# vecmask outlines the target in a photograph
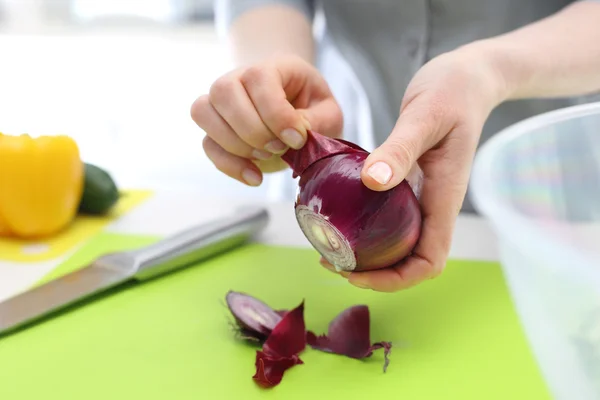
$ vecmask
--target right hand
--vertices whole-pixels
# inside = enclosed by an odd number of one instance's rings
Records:
[[[262,183],[263,173],[279,171],[287,167],[280,157],[288,148],[300,149],[305,143],[307,128],[331,137],[340,137],[343,124],[342,113],[327,83],[315,67],[298,57],[277,57],[256,65],[235,69],[216,80],[211,87],[209,93],[198,98],[191,107],[191,116],[197,125],[207,133],[203,143],[204,151],[217,169],[232,178],[251,186],[257,186]]]

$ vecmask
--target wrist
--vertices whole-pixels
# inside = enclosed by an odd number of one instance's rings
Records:
[[[456,53],[462,65],[474,73],[474,75],[481,92],[486,94],[486,100],[489,106],[493,108],[513,97],[518,85],[518,81],[516,71],[513,71],[514,66],[510,60],[510,56],[503,47],[493,41],[493,39],[487,39],[473,42],[458,48],[452,53]]]
[[[492,100],[495,106],[505,101],[520,97],[519,90],[527,80],[527,75],[522,63],[519,59],[517,52],[498,39],[493,38],[473,42],[462,47],[457,50],[463,53],[472,65],[478,66],[486,77],[486,84],[488,89],[492,94]]]

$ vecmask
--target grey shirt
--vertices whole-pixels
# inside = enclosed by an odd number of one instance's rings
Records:
[[[215,16],[218,26],[223,32],[241,13],[268,4],[285,4],[300,10],[314,25],[315,38],[318,46],[318,66],[328,81],[344,112],[344,137],[371,150],[386,140],[395,123],[406,87],[419,68],[431,58],[476,40],[505,33],[553,14],[574,1],[569,0],[332,0],[216,0]],[[573,98],[524,100],[505,102],[493,111],[483,129],[480,145],[497,132],[510,125],[531,116],[559,108],[600,99],[600,95]],[[295,185],[287,171],[282,174],[269,177],[266,183],[280,187],[283,197],[294,199]],[[463,212],[474,212],[468,195],[463,206]]]

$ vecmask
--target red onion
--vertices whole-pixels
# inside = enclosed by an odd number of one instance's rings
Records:
[[[422,218],[417,197],[406,179],[390,190],[380,192],[369,189],[361,180],[361,171],[369,152],[354,144],[340,139],[332,139],[309,130],[306,145],[298,150],[290,149],[281,158],[293,169],[293,178],[300,177],[295,205],[296,218],[303,233],[314,248],[339,271],[360,271],[386,268],[398,263],[412,252],[420,236]]]

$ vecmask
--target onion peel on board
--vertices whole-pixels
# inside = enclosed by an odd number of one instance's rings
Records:
[[[280,383],[286,370],[296,365],[303,364],[303,361],[299,358],[299,354],[306,348],[306,332],[304,318],[304,300],[300,305],[285,314],[282,319],[278,322],[264,343],[261,351],[256,351],[256,358],[255,362],[256,372],[253,378],[258,384],[264,387],[272,387]]]
[[[263,351],[265,354],[283,357],[291,357],[300,353],[306,348],[306,330],[304,318],[304,300],[297,307],[286,313],[278,324],[274,328],[263,345]]]
[[[380,349],[384,349],[384,356],[385,360],[383,370],[385,373],[389,364],[389,355],[391,351],[392,343],[383,341],[372,344],[370,338],[370,314],[367,305],[355,305],[344,310],[333,319],[329,325],[328,332],[326,335],[317,335],[309,330],[307,333],[307,343],[314,349],[346,356],[358,359],[366,358],[372,355],[374,350]]]
[[[326,335],[318,335],[306,329],[304,318],[304,300],[293,310],[275,310],[263,302],[245,293],[230,291],[227,294],[227,303],[240,329],[245,330],[252,340],[262,342],[262,349],[256,352],[255,365],[256,371],[253,379],[261,386],[267,388],[274,387],[280,383],[286,370],[296,365],[305,364],[298,356],[309,345],[312,349],[359,359],[370,357],[374,350],[384,348],[384,373],[387,370],[392,343],[384,342],[370,343],[370,318],[368,306],[364,305],[353,306],[344,310],[331,321]],[[274,320],[274,315],[281,317],[274,325],[270,325]],[[263,319],[264,315],[269,315],[272,319]]]
[[[315,249],[338,271],[366,271],[386,268],[396,265],[411,254],[419,239],[421,232],[422,216],[417,195],[405,178],[393,188],[383,191],[370,190],[362,181],[361,172],[369,153],[357,145],[344,140],[330,138],[313,131],[308,131],[306,144],[300,149],[290,149],[280,157],[292,168],[294,178],[299,176],[298,193],[294,206],[297,221],[304,235]]]
[[[241,292],[229,291],[225,298],[227,306],[234,318],[239,336],[250,341],[264,342],[275,327],[282,319],[283,314],[274,310],[263,302],[256,298]]]
[[[304,364],[303,362],[298,356],[286,357],[277,357],[268,355],[261,351],[257,351],[255,364],[256,372],[253,378],[256,383],[262,387],[269,388],[276,386],[282,381],[285,371],[286,371],[296,365]]]

